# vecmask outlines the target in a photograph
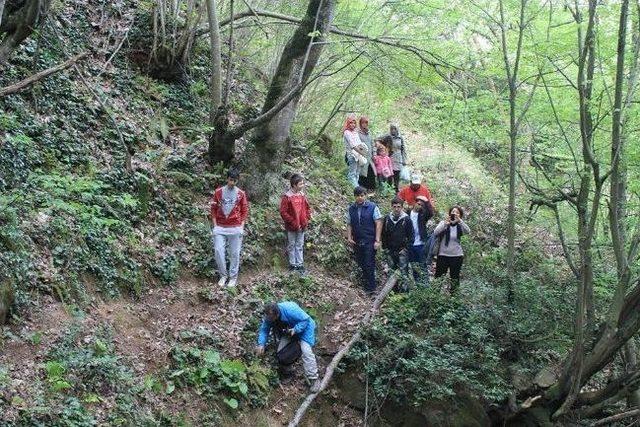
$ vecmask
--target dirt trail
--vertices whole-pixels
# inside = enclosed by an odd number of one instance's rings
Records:
[[[9,399],[18,396],[28,402],[33,401],[45,376],[42,366],[50,350],[71,327],[80,328],[79,341],[92,335],[97,328],[106,324],[113,329],[113,339],[117,354],[142,379],[144,375],[161,373],[170,363],[169,352],[182,332],[205,328],[219,341],[218,347],[224,358],[241,358],[253,349],[256,331],[245,330],[253,317],[259,316],[259,310],[263,303],[262,294],[269,293],[277,300],[284,296],[283,282],[293,287],[286,274],[268,271],[246,272],[241,276],[240,285],[236,291],[218,288],[214,281],[183,276],[174,287],[151,287],[137,301],[127,298],[105,301],[95,294],[95,302],[85,309],[85,315],[72,316],[70,308],[48,296],[29,312],[25,314],[20,322],[4,328],[5,338],[0,355],[0,367],[6,369],[11,382]],[[314,309],[319,319],[318,343],[316,347],[321,371],[343,342],[349,339],[370,302],[358,288],[345,279],[311,267],[308,273],[314,277],[315,289],[309,289],[302,305]],[[273,417],[284,420],[295,408],[295,402],[307,392],[301,377],[280,389],[289,399],[277,399],[265,409]],[[190,409],[175,405],[176,410],[184,410],[190,413],[196,412],[199,405],[207,405],[203,400],[191,402],[195,407]]]

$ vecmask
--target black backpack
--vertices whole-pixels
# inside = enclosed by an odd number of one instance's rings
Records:
[[[296,362],[300,358],[302,353],[299,339],[290,339],[290,342],[277,352],[276,356],[279,364],[282,365],[290,365]]]

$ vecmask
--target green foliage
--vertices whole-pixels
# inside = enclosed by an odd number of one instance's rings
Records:
[[[50,360],[45,363],[45,369],[48,382],[59,391],[70,389],[78,397],[90,395],[101,397],[129,391],[134,387],[134,378],[131,370],[124,365],[121,359],[115,352],[110,330],[106,326],[99,329],[94,337],[89,337],[79,340],[79,330],[71,328],[51,350],[49,356]]]
[[[218,352],[210,348],[188,345],[177,345],[171,351],[173,369],[168,375],[166,393],[171,394],[178,387],[194,387],[197,393],[213,399],[222,399],[231,409],[237,409],[240,401],[246,401],[253,405],[261,405],[265,403],[269,390],[269,382],[272,377],[272,372],[256,363],[247,365],[241,360],[235,360],[223,359]]]
[[[364,339],[349,356],[351,363],[357,362],[365,371],[377,397],[388,395],[399,402],[417,405],[426,400],[439,400],[448,398],[463,390],[492,401],[501,400],[509,394],[508,379],[501,364],[500,355],[502,351],[501,344],[493,339],[486,321],[486,312],[466,305],[458,299],[447,297],[433,287],[390,297],[383,310],[383,317],[368,330]]]
[[[57,361],[50,361],[45,363],[45,369],[47,380],[51,387],[52,391],[59,392],[71,388],[72,386],[65,378],[65,374],[66,370],[65,366],[61,363]]]

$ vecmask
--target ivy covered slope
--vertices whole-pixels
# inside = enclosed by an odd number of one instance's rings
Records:
[[[236,296],[215,288],[208,218],[209,198],[213,188],[223,182],[223,170],[206,167],[207,65],[204,51],[194,56],[188,84],[163,83],[140,72],[133,57],[118,54],[107,68],[101,55],[91,55],[78,66],[48,77],[28,91],[0,99],[0,276],[3,292],[0,307],[11,306],[9,326],[3,327],[0,339],[0,424],[31,425],[129,425],[238,423],[250,408],[264,406],[276,379],[268,362],[257,363],[251,356],[262,301],[289,297],[305,304],[320,323],[321,350],[331,353],[354,327],[362,298],[341,272],[328,277],[321,271],[329,265],[337,272],[346,271],[347,252],[341,240],[343,207],[347,202],[338,172],[320,151],[294,148],[289,167],[306,173],[309,197],[321,202],[308,237],[307,253],[314,277],[299,281],[284,274],[284,236],[276,204],[252,205],[243,252],[242,288]],[[27,75],[66,60],[68,54],[95,49],[108,35],[90,23],[101,20],[100,11],[73,3],[42,27],[40,36],[29,39],[12,57],[11,65],[0,76],[1,88]],[[264,82],[248,79],[248,69],[236,94],[238,114],[253,112],[252,95]],[[133,46],[148,42],[145,8],[126,10],[137,15],[129,36]],[[122,10],[104,4],[106,19],[115,19]],[[133,152],[132,172],[126,169],[126,150]],[[303,384],[291,384],[291,396],[300,395]],[[346,322],[334,329],[330,324],[335,314]]]

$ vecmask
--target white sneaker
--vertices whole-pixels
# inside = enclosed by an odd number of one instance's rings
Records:
[[[221,276],[218,282],[218,286],[220,287],[224,287],[226,283],[227,279],[227,276]]]
[[[227,287],[235,287],[237,284],[237,277],[231,277],[228,282],[227,285]]]

